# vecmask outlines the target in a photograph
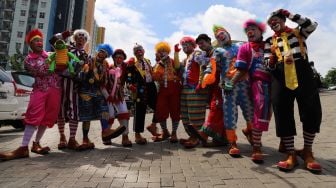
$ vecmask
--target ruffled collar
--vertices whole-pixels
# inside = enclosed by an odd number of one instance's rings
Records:
[[[274,34],[276,37],[280,37],[282,33],[285,33],[283,32],[287,33],[291,33],[293,30],[293,29],[286,26],[284,30],[280,32],[275,32],[275,34]]]
[[[43,50],[41,54],[40,54],[32,52],[31,51],[28,55],[28,59],[29,58],[35,59],[40,57],[47,58],[48,56],[48,52],[44,51]]]

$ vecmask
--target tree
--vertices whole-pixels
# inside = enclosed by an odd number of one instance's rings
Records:
[[[5,70],[7,65],[7,64],[9,60],[9,56],[7,55],[0,54],[0,67],[4,68]]]
[[[330,70],[329,70],[324,79],[329,86],[336,85],[336,68],[334,67]]]
[[[16,54],[13,54],[10,58],[11,69],[14,70],[19,71],[23,71],[24,69],[24,65],[23,67],[25,57],[23,55],[18,48],[17,50],[16,48]]]

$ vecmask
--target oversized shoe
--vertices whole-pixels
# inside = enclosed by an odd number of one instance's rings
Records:
[[[28,158],[29,156],[29,151],[28,146],[22,146],[13,151],[12,152],[0,153],[0,159],[4,161],[9,160],[17,159],[22,158]]]
[[[122,138],[122,146],[125,147],[132,147],[132,142],[129,140],[128,135],[123,135]]]
[[[78,142],[73,138],[70,138],[67,145],[67,148],[71,150],[77,150],[75,151],[80,150],[80,146]]]
[[[33,142],[32,149],[31,147],[31,152],[36,153],[42,155],[48,154],[50,150],[51,149],[47,146],[45,147],[41,147],[39,143],[40,142]]]
[[[109,128],[102,131],[102,138],[103,142],[106,141],[110,140],[119,136],[126,130],[126,127],[124,126],[119,126],[119,127],[115,129],[111,129]]]
[[[236,143],[235,142],[233,143],[230,144],[229,152],[228,150],[229,155],[235,158],[237,158],[241,157],[240,150],[238,148]]]
[[[255,147],[254,145],[251,158],[253,162],[257,163],[259,164],[264,162],[264,159],[263,154],[260,147]]]
[[[87,138],[83,138],[83,142],[82,143],[79,147],[79,150],[83,151],[84,150],[94,149],[95,147],[94,143],[89,140],[91,139]]]
[[[289,152],[286,159],[282,161],[278,162],[277,167],[278,165],[279,170],[284,171],[290,171],[292,170],[298,165],[297,156],[295,152]]]
[[[304,160],[304,164],[306,169],[313,173],[320,173],[322,170],[322,168],[320,164],[316,162],[314,156],[313,157],[313,152],[309,150],[301,149],[303,150],[296,150],[296,155],[303,159]]]

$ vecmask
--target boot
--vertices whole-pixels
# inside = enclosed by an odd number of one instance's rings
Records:
[[[32,149],[31,147],[31,152],[36,153],[42,155],[48,154],[50,150],[51,149],[47,146],[45,147],[41,147],[39,143],[40,142],[33,142]]]
[[[83,138],[83,142],[82,143],[79,147],[78,149],[82,151],[85,150],[92,149],[96,148],[95,147],[94,143],[91,142],[89,138]]]
[[[5,161],[6,160],[10,160],[22,158],[26,158],[29,157],[29,151],[28,146],[22,146],[13,151],[12,152],[0,153],[0,159]]]
[[[253,146],[252,156],[251,158],[253,162],[258,163],[263,163],[263,154],[260,147],[258,146]]]
[[[298,164],[296,154],[295,152],[288,152],[287,157],[285,160],[278,162],[277,167],[278,165],[279,170],[286,171],[290,171],[294,169]]]
[[[58,149],[61,150],[67,148],[67,143],[66,138],[64,134],[61,134],[60,139],[60,141],[58,145]]]
[[[241,156],[240,153],[240,151],[237,146],[236,142],[232,142],[230,145],[229,152],[228,150],[229,155],[235,158],[237,158]]]
[[[314,173],[319,173],[323,170],[322,169],[321,165],[317,162],[316,162],[312,152],[311,149],[301,149],[303,150],[298,150],[297,149],[296,154],[305,161],[304,162],[305,168]]]
[[[70,138],[68,142],[68,144],[67,148],[73,150],[79,150],[79,145],[77,141],[76,142],[75,138]]]
[[[122,135],[122,146],[125,147],[132,147],[132,142],[129,140],[128,135]]]
[[[110,139],[115,138],[119,136],[125,131],[126,127],[124,126],[120,126],[116,129],[113,129],[109,128],[102,131],[102,139],[103,141],[112,140]]]

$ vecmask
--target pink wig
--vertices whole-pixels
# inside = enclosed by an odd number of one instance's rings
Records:
[[[244,31],[246,31],[247,27],[253,25],[257,26],[262,33],[264,33],[266,30],[266,24],[258,20],[254,19],[248,19],[243,25]]]

